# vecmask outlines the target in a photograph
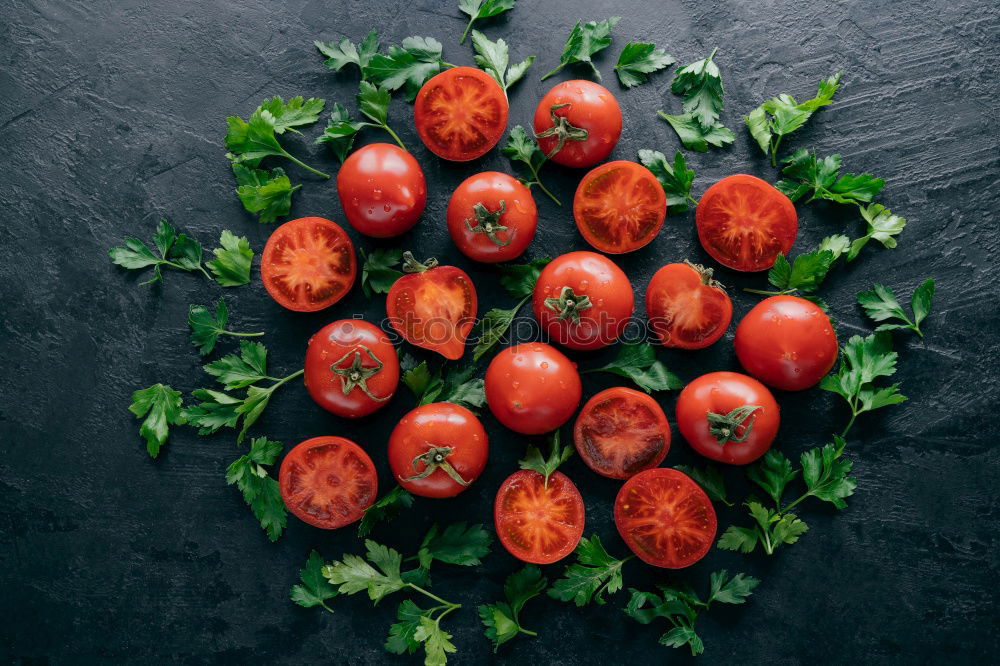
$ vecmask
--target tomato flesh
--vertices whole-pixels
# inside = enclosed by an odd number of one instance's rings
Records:
[[[637,556],[649,565],[674,569],[690,566],[706,555],[713,543],[717,529],[717,518],[709,498],[699,486],[685,474],[674,469],[657,468],[641,472],[630,479],[622,486],[616,498],[614,510],[615,523],[622,538]]]
[[[334,529],[353,523],[361,518],[365,509],[374,502],[377,494],[377,478],[374,464],[365,451],[352,441],[339,437],[326,436],[313,438],[300,443],[287,454],[279,470],[279,485],[283,501],[291,512],[306,523],[323,529]]]
[[[510,476],[501,486],[497,494],[494,507],[495,524],[499,540],[509,552],[522,561],[537,564],[549,564],[564,558],[575,549],[583,533],[585,518],[584,503],[578,490],[571,480],[559,471],[552,472],[546,487],[543,475],[531,470],[520,470]]]
[[[356,262],[353,243],[340,226],[325,218],[309,217],[289,221],[276,228],[266,243],[261,260],[261,275],[266,290],[277,303],[290,310],[304,312],[318,311],[334,304],[346,295],[353,283],[356,275]]]
[[[426,82],[419,92],[414,104],[414,122],[420,137],[429,150],[438,156],[452,161],[466,161],[480,157],[496,145],[505,130],[508,117],[508,105],[505,94],[495,80],[480,69],[469,67],[455,67],[440,73]]]
[[[662,188],[651,172],[640,164],[624,161],[615,161],[598,166],[587,174],[577,188],[573,206],[574,217],[579,230],[587,242],[600,251],[612,254],[631,252],[650,243],[662,227],[666,212],[666,198]]]
[[[732,303],[724,289],[710,278],[711,271],[685,264],[669,264],[658,270],[651,280],[646,292],[646,308],[650,325],[664,346],[685,349],[699,349],[709,346],[722,337],[731,322],[732,316]]]
[[[392,286],[387,297],[387,313],[394,328],[411,344],[434,351],[451,360],[457,360],[464,352],[466,340],[473,326],[477,310],[477,295],[470,277],[462,270],[449,266],[440,266],[423,272],[406,275],[396,281]]]
[[[586,403],[577,419],[574,430],[575,445],[582,459],[594,472],[613,479],[626,479],[644,470],[658,466],[668,454],[671,438],[670,428],[662,409],[654,399],[648,395],[625,387],[616,387],[598,393]]]

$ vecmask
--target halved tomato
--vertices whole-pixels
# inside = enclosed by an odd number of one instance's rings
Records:
[[[696,223],[700,242],[707,253],[724,266],[741,271],[761,271],[771,268],[778,254],[787,254],[796,239],[798,225],[796,210],[790,199],[765,181],[747,174],[736,174],[725,178],[708,188],[696,207]]]
[[[426,82],[417,94],[414,105],[414,122],[419,136],[430,151],[442,158],[455,161],[467,161],[480,157],[496,145],[506,128],[508,117],[508,103],[505,92],[494,79],[478,68],[460,66],[441,72]]]
[[[666,198],[662,187],[650,171],[640,164],[626,161],[612,161],[594,168],[580,182],[574,197],[573,212],[578,229],[588,243],[600,251],[612,254],[619,254],[637,250],[652,241],[662,226],[666,213]]]
[[[405,252],[403,270],[408,273],[394,282],[387,296],[387,314],[390,322],[408,343],[439,353],[447,359],[456,360],[464,354],[465,342],[473,326],[477,311],[477,294],[471,279],[462,269],[451,266],[437,266],[437,259],[430,259],[423,263],[417,262],[409,252]]]
[[[688,476],[676,469],[656,468],[641,472],[630,479],[622,486],[615,500],[614,517],[617,529],[629,548],[643,561],[653,566],[674,569],[690,566],[705,556],[712,546],[717,530],[717,518],[710,500],[703,490]]]
[[[261,278],[268,293],[280,305],[293,311],[312,312],[331,306],[345,296],[353,284],[356,276],[356,259],[353,243],[341,227],[332,221],[318,217],[307,217],[289,221],[276,228],[267,241],[261,257]]]
[[[325,529],[335,529],[360,520],[366,508],[373,504],[377,495],[377,475],[373,462],[366,452],[353,442],[341,437],[323,436],[305,440],[289,451],[282,462],[279,472],[279,486],[282,498],[289,511],[308,524]]]
[[[537,564],[549,564],[564,558],[575,549],[583,533],[585,518],[584,504],[578,489],[568,477],[558,471],[552,473],[546,486],[544,476],[532,470],[519,470],[506,479],[499,489],[495,500],[494,511],[495,525],[499,540],[512,555],[525,562]]]
[[[715,343],[725,332],[732,320],[732,303],[723,286],[712,278],[712,270],[689,263],[675,263],[664,266],[655,273],[646,289],[646,307],[649,324],[664,346],[685,349],[700,349]]]
[[[574,429],[575,446],[583,461],[594,471],[603,476],[615,479],[626,479],[644,470],[657,467],[667,455],[671,440],[670,426],[661,407],[650,395],[625,387],[614,387],[598,393],[585,404],[576,421]]]

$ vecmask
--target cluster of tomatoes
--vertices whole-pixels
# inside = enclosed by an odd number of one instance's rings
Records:
[[[838,346],[828,317],[814,304],[790,295],[764,299],[741,320],[735,335],[736,354],[748,375],[716,371],[688,383],[676,403],[679,432],[702,456],[729,464],[748,464],[768,451],[779,427],[779,407],[767,386],[796,391],[815,385],[835,362]],[[583,461],[599,475],[625,481],[615,501],[614,518],[623,539],[641,559],[656,566],[680,568],[701,559],[713,543],[718,523],[709,498],[687,475],[659,466],[670,449],[671,426],[654,398],[626,387],[604,390],[587,401],[574,423],[574,443]],[[559,256],[542,270],[533,295],[533,313],[550,340],[571,350],[592,350],[615,343],[633,314],[635,296],[627,275],[605,255],[583,250]],[[483,471],[488,453],[488,435],[476,415],[460,405],[442,402],[419,406],[401,419],[389,439],[388,458],[394,479],[412,494],[451,498],[466,489]],[[696,221],[701,245],[719,263],[740,271],[763,271],[792,246],[798,227],[793,203],[769,184],[747,175],[733,175],[711,186],[698,203]],[[391,400],[401,376],[396,351],[385,332],[369,322],[349,318],[326,325],[309,340],[304,381],[313,400],[332,413],[351,419],[371,414]],[[527,342],[500,351],[486,369],[485,387],[487,406],[501,424],[519,433],[534,435],[555,431],[574,416],[583,394],[577,366],[553,345]],[[337,223],[313,216],[284,223],[269,238],[262,256],[262,278],[269,293],[284,307],[313,312],[338,302],[353,284],[357,270],[353,244]],[[371,458],[354,443],[337,436],[304,441],[286,456],[280,470],[280,490],[289,510],[308,524],[335,529],[358,520],[377,495],[377,478]],[[456,67],[429,79],[416,98],[414,116],[419,136],[434,154],[453,161],[475,159],[495,146],[507,126],[506,94],[494,80],[476,68]],[[496,530],[503,545],[520,560],[542,564],[556,562],[574,550],[584,530],[584,504],[575,484],[558,470],[548,476],[523,468],[502,483],[495,500]],[[584,240],[603,253],[618,254],[642,248],[658,234],[667,212],[664,191],[650,170],[634,162],[615,161],[597,165],[579,183],[572,211]],[[385,304],[390,323],[406,341],[453,359],[461,358],[478,310],[475,286],[464,270],[420,261],[406,254],[403,277],[392,285]],[[380,238],[399,235],[417,223],[426,202],[425,178],[414,156],[388,143],[361,147],[344,162],[336,182],[347,221],[362,234]],[[456,188],[447,210],[448,231],[463,254],[480,262],[508,261],[522,254],[535,234],[538,213],[529,189],[506,174],[490,172],[472,176]],[[569,81],[555,86],[540,102],[534,118],[535,137],[550,160],[572,167],[593,167],[607,157],[617,142],[623,125],[618,105],[610,91],[590,81]],[[664,346],[696,350],[715,343],[730,326],[733,304],[708,270],[685,262],[668,264],[655,273],[645,292],[649,325]]]

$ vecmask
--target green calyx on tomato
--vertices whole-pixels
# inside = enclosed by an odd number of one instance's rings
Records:
[[[422,262],[417,261],[409,250],[403,253],[403,262],[402,269],[404,273],[421,273],[436,267],[439,264],[436,258],[429,258]]]
[[[468,486],[471,482],[464,480],[461,476],[447,460],[448,456],[453,453],[453,448],[448,446],[434,446],[425,441],[425,445],[429,447],[428,451],[415,457],[412,462],[414,471],[418,471],[418,464],[423,463],[424,469],[413,476],[406,478],[401,477],[401,481],[410,482],[426,478],[439,469],[443,471],[453,480],[462,486]]]
[[[754,420],[751,416],[758,410],[763,409],[763,406],[743,405],[732,410],[725,415],[711,412],[706,413],[710,428],[710,434],[717,439],[720,446],[724,446],[728,443],[737,443],[745,441],[751,432]]]
[[[348,395],[357,387],[367,396],[374,401],[381,402],[388,400],[391,396],[378,397],[372,394],[367,385],[367,380],[378,374],[385,365],[367,346],[359,345],[354,351],[350,351],[330,366],[332,372],[341,378],[343,395]],[[370,368],[364,368],[361,351],[365,352],[376,365]],[[340,367],[352,354],[353,359],[348,367]]]
[[[545,138],[555,136],[557,140],[553,149],[545,157],[550,159],[562,150],[568,140],[585,142],[589,137],[589,131],[584,128],[573,126],[565,116],[558,116],[554,111],[564,108],[568,109],[572,106],[569,102],[550,106],[550,115],[553,126],[535,135],[536,138]]]
[[[504,200],[500,200],[499,205],[497,210],[491,212],[481,201],[473,205],[473,209],[476,223],[474,227],[468,218],[465,219],[465,223],[470,232],[479,233],[485,233],[489,239],[499,247],[504,247],[510,244],[511,240],[503,241],[497,237],[497,232],[508,232],[508,228],[500,223],[500,219],[506,211],[506,205]]]
[[[714,273],[714,269],[693,263],[686,259],[682,262],[698,273],[702,283],[707,286],[713,287],[725,290],[725,286],[721,283],[713,278]]]
[[[558,314],[558,322],[568,318],[574,323],[579,323],[580,319],[580,313],[592,307],[591,301],[588,295],[577,296],[571,287],[565,286],[561,289],[559,297],[554,297],[545,299],[544,304],[546,308]]]

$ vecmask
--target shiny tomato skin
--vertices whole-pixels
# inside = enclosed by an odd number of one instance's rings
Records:
[[[341,227],[332,221],[317,217],[305,217],[285,222],[274,230],[268,239],[261,256],[261,278],[268,293],[278,304],[287,309],[300,312],[314,312],[333,305],[347,294],[355,280],[357,267],[353,243]]]
[[[506,94],[496,81],[481,69],[461,66],[448,69],[432,77],[421,87],[414,102],[414,122],[419,136],[427,148],[437,156],[452,161],[468,161],[482,156],[495,146],[506,129],[509,108]]]
[[[627,326],[634,308],[634,294],[627,276],[614,262],[602,255],[587,251],[578,251],[559,256],[544,267],[537,280],[532,299],[533,314],[550,340],[575,350],[594,350],[613,344]],[[572,316],[560,317],[565,310],[558,302],[565,287],[570,287],[573,301],[577,302],[586,297],[592,303],[589,307],[576,311],[577,321]],[[546,305],[547,300],[553,307]]]
[[[399,361],[394,347],[385,333],[376,326],[363,320],[343,319],[325,326],[309,339],[305,360],[304,379],[307,390],[315,402],[328,411],[344,418],[356,418],[368,415],[387,404],[397,388],[400,375]],[[360,359],[362,382],[352,382],[349,371],[356,358]],[[375,373],[368,377],[362,375],[368,373]],[[349,387],[348,393],[343,392],[345,387]]]
[[[356,522],[376,499],[378,487],[377,475],[373,462],[366,452],[353,442],[342,437],[322,436],[303,441],[286,454],[279,469],[279,487],[282,499],[289,511],[306,523],[324,529],[335,529]]]
[[[422,405],[407,413],[397,424],[390,437],[388,448],[389,463],[395,480],[412,494],[434,498],[452,497],[467,489],[468,485],[476,480],[485,467],[488,456],[488,436],[478,418],[469,410],[457,404],[442,402]],[[453,450],[444,458],[467,484],[463,485],[450,476],[439,466],[425,478],[408,480],[425,470],[425,463],[419,460],[414,467],[414,460],[435,447],[447,447]]]
[[[548,485],[544,485],[544,476],[532,470],[519,470],[506,479],[497,492],[494,507],[495,528],[500,541],[507,551],[522,561],[537,564],[550,564],[562,559],[571,553],[580,541],[585,526],[585,509],[583,500],[574,483],[557,469],[549,478]]]
[[[579,404],[582,393],[581,380],[575,364],[563,354],[551,346],[540,343],[524,343],[500,351],[491,362],[485,374],[485,391],[487,403],[492,413],[504,426],[523,434],[540,434],[549,432],[559,427],[569,419]]]
[[[744,369],[751,375],[770,387],[790,391],[804,390],[815,385],[830,371],[837,359],[838,347],[836,336],[829,318],[818,306],[804,299],[787,295],[769,297],[760,302],[746,314],[737,327],[734,341],[737,356]]]
[[[452,194],[447,211],[447,226],[452,239],[463,254],[474,260],[486,263],[493,263],[513,260],[522,254],[535,236],[537,225],[537,208],[529,189],[509,175],[498,172],[484,172],[473,175],[461,183]],[[498,220],[499,225],[506,227],[506,231],[495,232],[494,236],[499,242],[494,242],[487,231],[472,231],[484,225],[479,224],[474,207],[481,203],[489,213],[496,213],[504,209]]]
[[[695,450],[706,458],[734,465],[744,465],[759,459],[769,449],[778,431],[780,420],[780,413],[778,405],[770,391],[758,381],[740,373],[721,371],[706,374],[689,383],[681,392],[676,403],[675,411],[678,427],[683,437]],[[738,438],[745,436],[744,441],[728,441],[723,446],[711,432],[708,417],[709,413],[725,415],[742,406],[756,406],[761,408],[751,413],[733,433]],[[745,433],[749,425],[749,434]]]
[[[746,174],[736,174],[722,179],[707,189],[696,207],[696,224],[701,245],[710,256],[723,265],[735,270],[750,272],[766,270],[772,266],[778,254],[788,254],[797,235],[798,222],[795,207],[788,197],[763,180]]]
[[[717,518],[709,497],[691,478],[679,471],[667,468],[654,468],[639,473],[625,482],[619,491],[614,504],[614,518],[619,534],[635,555],[648,564],[662,568],[679,569],[692,565],[704,557],[712,547],[717,528]]]
[[[586,174],[577,187],[573,205],[573,215],[580,233],[589,244],[599,251],[611,254],[620,254],[635,251],[650,243],[661,229],[666,215],[666,198],[663,189],[650,171],[640,164],[626,161],[615,161],[600,165]]]
[[[732,303],[724,288],[718,283],[711,279],[711,271],[685,263],[674,263],[662,267],[653,276],[646,290],[646,310],[650,326],[664,346],[691,350],[704,348],[719,340],[728,328],[732,318]]]
[[[581,141],[568,139],[562,148],[549,159],[564,166],[580,168],[593,166],[607,158],[618,142],[622,129],[622,116],[620,108],[613,94],[601,85],[587,80],[570,80],[556,85],[545,94],[536,108],[534,119],[534,130],[537,135],[553,127],[551,115],[553,106],[565,104],[569,106],[553,110],[557,117],[565,117],[571,126],[587,130],[587,138]],[[556,148],[559,139],[555,136],[537,138],[540,149],[547,155]]]
[[[452,266],[438,266],[421,272],[404,275],[393,284],[387,296],[387,313],[390,323],[408,343],[439,353],[449,360],[456,360],[464,354],[466,340],[474,324],[477,311],[477,294],[471,278],[462,270]]]
[[[581,459],[595,472],[608,478],[624,480],[644,470],[657,467],[664,459],[669,451],[671,440],[670,426],[662,409],[650,395],[625,387],[613,387],[597,393],[585,404],[577,418],[574,429],[574,442]]]
[[[426,205],[427,191],[424,174],[416,160],[410,153],[393,144],[377,143],[367,145],[352,153],[344,162],[337,175],[337,188],[340,202],[348,221],[358,232],[371,237],[382,238],[397,236],[407,231],[417,223]]]

